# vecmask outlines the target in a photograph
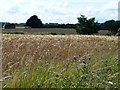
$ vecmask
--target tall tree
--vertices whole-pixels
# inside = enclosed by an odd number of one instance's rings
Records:
[[[100,23],[95,22],[95,18],[86,19],[88,18],[83,15],[82,15],[76,19],[78,19],[78,22],[76,28],[77,33],[82,34],[86,34],[90,35],[91,34],[99,32],[98,31],[99,26],[98,28],[99,24]]]
[[[42,23],[41,19],[39,19],[37,15],[35,15],[31,16],[28,20],[27,19],[26,26],[30,26],[32,28],[41,28],[42,27]]]

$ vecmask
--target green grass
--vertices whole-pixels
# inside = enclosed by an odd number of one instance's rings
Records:
[[[88,62],[83,62],[87,64],[85,64],[81,65],[77,62],[70,61],[66,63],[59,63],[55,64],[49,63],[46,62],[45,64],[41,63],[40,63],[33,65],[29,65],[29,67],[25,67],[20,69],[16,69],[14,68],[10,71],[12,71],[12,78],[10,78],[4,82],[6,88],[43,88],[114,88],[112,87],[117,88],[118,86],[118,69],[117,62],[114,57],[113,55],[111,58],[106,58],[97,66],[95,66],[90,63],[92,60]],[[94,63],[95,64],[98,62]]]

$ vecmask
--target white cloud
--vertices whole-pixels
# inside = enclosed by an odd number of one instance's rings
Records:
[[[79,15],[82,14],[83,14],[90,18],[91,17],[96,17],[96,19],[100,21],[110,19],[116,19],[117,17],[117,7],[118,0],[103,0],[99,1],[91,0],[88,2],[88,0],[53,0],[18,0],[1,0],[0,2],[0,6],[3,8],[0,8],[0,12],[3,14],[0,14],[0,21],[17,22],[26,22],[27,19],[31,16],[35,14],[45,23],[50,22],[67,23],[77,23],[77,17],[81,16]]]
[[[113,2],[113,1],[108,2],[106,5],[102,7],[100,13],[101,17],[108,19],[118,19],[118,1],[117,0]]]

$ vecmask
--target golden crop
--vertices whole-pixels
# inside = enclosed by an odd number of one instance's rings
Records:
[[[21,88],[30,87],[35,87],[37,86],[45,88],[46,87],[65,87],[63,82],[66,82],[66,84],[70,84],[69,88],[70,87],[76,87],[77,83],[80,87],[84,84],[88,87],[92,87],[94,85],[95,87],[99,86],[100,87],[106,87],[109,85],[105,86],[104,83],[111,84],[111,83],[115,86],[119,83],[115,83],[117,79],[113,79],[113,78],[117,78],[116,75],[118,75],[117,68],[116,59],[118,55],[117,53],[118,51],[118,38],[114,36],[106,36],[84,35],[13,35],[3,34],[2,37],[2,53],[3,71],[3,75],[4,79],[10,78],[12,79],[4,80],[4,87],[16,87],[18,88],[23,87]],[[70,80],[71,81],[66,81],[66,80]],[[79,79],[81,80],[83,81],[79,81]],[[104,75],[104,80],[103,78]]]
[[[16,63],[18,63],[21,65],[27,65],[29,61],[33,63],[37,61],[53,61],[55,62],[68,60],[72,60],[76,58],[78,60],[82,57],[87,55],[88,56],[90,57],[95,54],[101,54],[101,56],[107,55],[108,53],[112,51],[115,52],[117,51],[117,37],[111,36],[100,36],[90,35],[92,36],[84,35],[58,35],[54,36],[50,35],[3,35],[3,65],[4,69],[6,65],[10,66]]]

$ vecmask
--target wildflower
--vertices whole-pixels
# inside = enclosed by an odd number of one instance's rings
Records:
[[[114,57],[116,58],[114,59],[118,61],[119,60],[118,57]]]
[[[72,58],[75,60],[78,58],[75,56]]]
[[[113,85],[113,82],[109,81],[108,83],[112,85]]]

